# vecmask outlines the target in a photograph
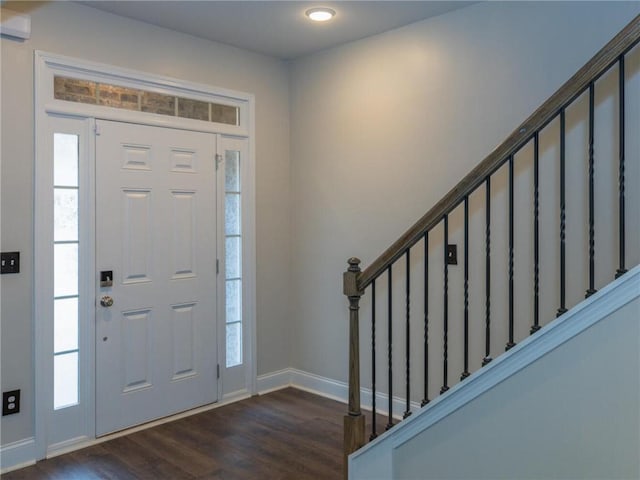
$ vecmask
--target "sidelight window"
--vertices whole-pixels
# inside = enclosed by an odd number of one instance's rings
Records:
[[[242,236],[241,207],[242,199],[240,169],[240,151],[229,150],[225,152],[225,279],[226,331],[226,366],[231,367],[243,364],[242,323]]]
[[[78,135],[54,133],[54,203],[53,207],[54,219],[54,348],[54,410],[60,409],[78,404],[78,356],[79,352],[78,335],[79,285],[78,279],[79,271],[78,265],[79,243],[78,229],[79,219],[79,139]]]

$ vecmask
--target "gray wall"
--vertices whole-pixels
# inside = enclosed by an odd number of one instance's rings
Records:
[[[394,479],[433,479],[635,479],[640,478],[640,376],[638,355],[640,351],[640,300],[636,299],[559,348],[412,439],[394,452]]]
[[[538,3],[487,2],[295,61],[289,66],[273,59],[107,14],[85,6],[61,2],[8,5],[15,10],[28,9],[32,16],[32,38],[23,44],[2,39],[2,250],[21,250],[23,274],[2,278],[2,387],[23,389],[23,413],[2,419],[2,445],[33,435],[33,262],[33,49],[37,49],[248,92],[256,94],[258,374],[291,366],[337,380],[346,380],[346,305],[341,293],[341,275],[348,257],[358,254],[367,264],[434,203],[640,10],[638,2]]]
[[[366,267],[434,204],[640,11],[639,2],[486,2],[294,61],[291,67],[291,102],[293,367],[333,379],[347,381],[347,303],[341,292],[341,272],[346,268],[346,259],[358,255]],[[556,250],[542,249],[547,259],[542,284],[547,296],[541,303],[546,319],[554,318],[558,305]],[[526,171],[517,173],[518,208],[526,207],[528,213],[516,216],[518,242],[520,237],[531,237],[531,183]],[[495,356],[505,349],[507,322],[502,322],[507,287],[495,276],[492,291],[503,302],[493,302]],[[581,274],[570,277],[570,302],[584,298],[584,235],[579,238],[576,263]],[[614,261],[616,236],[609,229],[598,229],[598,258]],[[495,268],[506,271],[505,221],[494,231]],[[517,292],[518,314],[525,319],[517,335],[526,333],[530,324],[530,285],[525,281],[526,294]],[[484,291],[481,269],[472,271],[472,306],[480,308]],[[394,272],[397,280],[397,318],[403,318],[404,260]],[[528,272],[520,277],[531,277],[531,253],[528,245],[517,252],[517,272]],[[460,377],[462,356],[450,351],[450,378]],[[460,267],[453,271],[451,291],[461,292]],[[609,282],[613,272],[598,267],[598,284]],[[411,310],[419,317],[422,310],[421,300],[412,295]],[[584,213],[584,188],[571,199]],[[495,192],[500,194],[504,206],[505,176],[502,175]],[[558,206],[556,197],[541,194],[541,201]],[[631,266],[640,260],[640,250],[636,240]],[[362,318],[368,319],[369,298],[363,300]],[[460,238],[460,214],[454,220],[454,234]],[[552,231],[547,239],[556,248],[558,232]],[[396,359],[403,359],[401,345],[393,345]],[[419,275],[421,254],[411,255]],[[383,328],[378,329],[381,351],[385,352]],[[557,211],[544,208],[554,216],[549,225],[557,226]],[[630,210],[630,217],[638,229],[638,213]],[[458,329],[459,308],[450,314],[457,315],[451,322]],[[474,362],[479,363],[483,352],[472,352]],[[612,220],[605,208],[597,218]],[[365,387],[368,355],[363,354]],[[638,62],[635,60],[635,85],[638,85]],[[403,322],[397,322],[398,335],[403,335]],[[418,356],[411,361],[415,372],[415,366],[422,364]],[[637,140],[628,148],[640,152]],[[368,332],[368,320],[363,321],[361,331]],[[630,178],[638,178],[638,171],[628,172]],[[459,330],[450,332],[451,337],[460,337]],[[386,386],[381,378],[378,387],[384,391]],[[432,338],[442,338],[434,329]],[[422,347],[411,349],[417,356]],[[387,289],[383,279],[380,291]],[[395,376],[400,383],[403,373]]]
[[[284,368],[290,365],[288,310],[290,245],[288,72],[286,64],[274,59],[100,12],[92,8],[67,2],[8,4],[9,9],[28,11],[32,17],[32,38],[24,43],[1,39],[2,65],[2,120],[1,175],[2,233],[1,242],[3,251],[21,250],[21,274],[2,277],[2,390],[22,389],[22,413],[2,418],[2,445],[33,435],[34,354],[33,349],[33,214],[34,138],[33,53],[36,49],[255,94],[256,108],[257,324],[259,374]]]

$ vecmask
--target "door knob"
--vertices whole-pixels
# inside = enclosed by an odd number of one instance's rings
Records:
[[[104,307],[110,307],[113,305],[114,301],[112,297],[108,295],[105,295],[101,297],[100,301],[100,305]]]

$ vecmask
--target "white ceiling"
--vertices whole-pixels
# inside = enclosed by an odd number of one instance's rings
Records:
[[[181,32],[283,59],[291,59],[356,40],[477,3],[472,1],[269,1],[247,1],[243,0],[227,1],[99,1],[79,2],[94,8]],[[335,18],[328,22],[320,23],[311,22],[304,15],[305,10],[317,6],[326,6],[334,9],[337,13]]]

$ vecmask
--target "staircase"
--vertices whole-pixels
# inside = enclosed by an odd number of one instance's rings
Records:
[[[614,38],[455,187],[367,268],[361,270],[358,258],[351,258],[344,276],[344,292],[349,302],[349,406],[344,421],[344,460],[372,440],[372,445],[353,455],[351,460],[368,457],[375,469],[354,469],[354,478],[402,478],[384,453],[415,437],[470,400],[488,391],[627,304],[637,324],[640,271],[635,265],[640,263],[640,181],[640,20],[638,16]],[[373,413],[369,432],[361,407],[363,393],[373,412],[387,416],[383,433]],[[616,298],[616,309],[607,312],[602,305],[612,304],[611,298]],[[360,336],[360,326],[371,331],[368,340]],[[361,389],[361,375],[367,378],[366,389]],[[361,357],[359,349],[367,347],[367,353]]]

